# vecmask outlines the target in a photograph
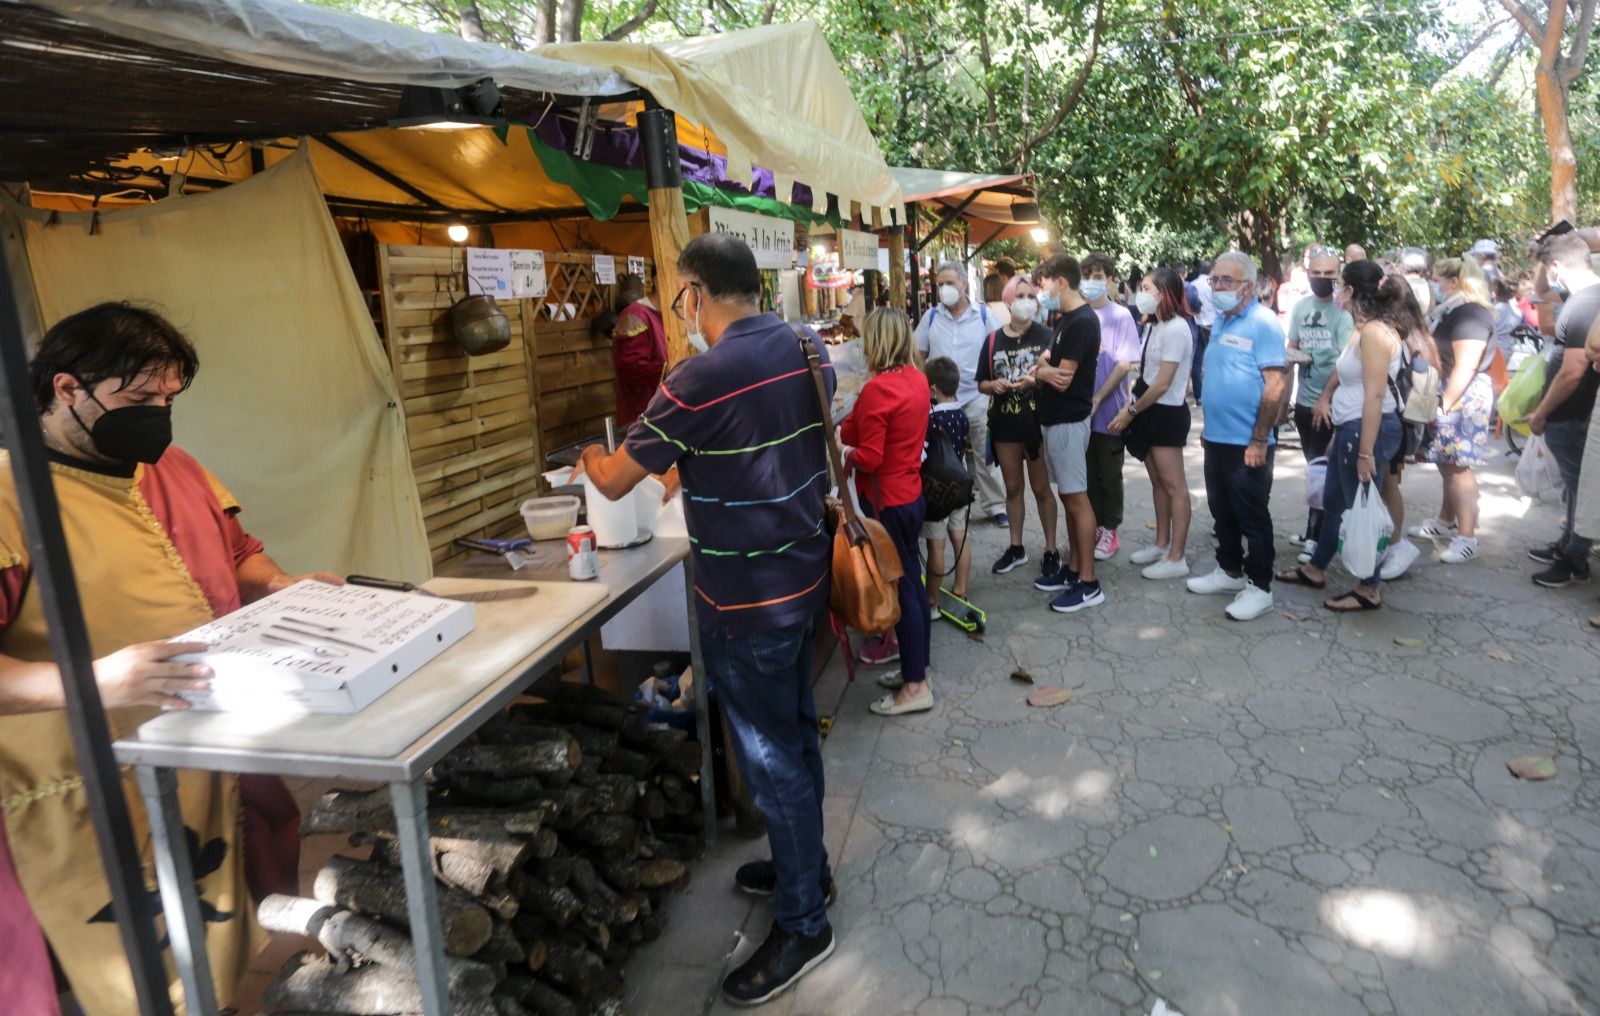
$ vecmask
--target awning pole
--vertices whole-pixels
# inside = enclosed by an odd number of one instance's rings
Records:
[[[0,258],[0,420],[23,518],[31,569],[46,620],[53,657],[60,667],[68,723],[118,927],[130,965],[138,1011],[147,1016],[170,1016],[173,1012],[146,884],[133,834],[128,804],[111,748],[112,739],[93,673],[93,660],[30,381],[30,371],[12,275],[4,258]]]
[[[904,311],[906,305],[905,231],[903,227],[892,227],[889,232],[889,305]]]
[[[914,321],[920,321],[921,304],[920,259],[921,244],[917,243],[917,224],[919,216],[919,205],[913,202],[907,204],[907,228],[908,243],[912,251],[909,268],[910,274],[910,287],[911,315]]]
[[[648,199],[649,222],[663,322],[667,340],[667,361],[669,368],[689,355],[685,324],[668,308],[679,292],[678,259],[690,236],[682,189],[682,170],[676,134],[676,116],[671,110],[649,107],[636,116],[642,144]]]

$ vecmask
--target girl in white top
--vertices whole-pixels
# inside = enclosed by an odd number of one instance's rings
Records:
[[[1152,487],[1156,521],[1156,542],[1131,554],[1132,562],[1145,566],[1141,574],[1150,579],[1177,579],[1190,573],[1184,552],[1193,509],[1182,459],[1190,428],[1190,413],[1185,400],[1195,344],[1181,278],[1171,268],[1160,268],[1142,277],[1135,301],[1138,317],[1148,325],[1133,397],[1107,426],[1112,434],[1124,434],[1128,452],[1144,462]]]
[[[1335,432],[1328,451],[1323,520],[1311,561],[1276,576],[1281,582],[1320,588],[1326,585],[1326,570],[1338,547],[1341,521],[1363,485],[1372,485],[1371,496],[1380,495],[1383,471],[1400,447],[1402,427],[1395,383],[1403,364],[1401,336],[1405,330],[1403,306],[1409,294],[1403,279],[1386,275],[1376,262],[1359,261],[1346,266],[1343,273],[1345,303],[1354,313],[1359,330],[1337,360],[1335,372],[1313,412],[1319,419],[1331,419]],[[1373,610],[1382,606],[1378,591],[1379,573],[1360,577],[1360,585],[1349,593],[1324,601],[1325,608],[1338,612]]]

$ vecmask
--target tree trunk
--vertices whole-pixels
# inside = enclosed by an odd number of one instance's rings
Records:
[[[535,11],[534,33],[535,41],[539,46],[556,42],[556,36],[558,17],[558,0],[537,0]]]
[[[1571,136],[1568,109],[1568,90],[1555,67],[1547,67],[1542,60],[1535,72],[1536,93],[1550,162],[1551,221],[1565,220],[1577,224],[1576,158]]]
[[[559,28],[559,40],[565,42],[580,42],[585,0],[562,0],[561,4]]]
[[[410,919],[401,871],[338,856],[333,856],[319,872],[314,883],[314,897],[324,903],[337,904],[355,911],[403,923]],[[438,897],[442,937],[446,953],[456,956],[471,956],[487,943],[492,932],[493,921],[488,910],[458,891],[444,886],[438,886]]]
[[[459,14],[459,33],[463,39],[470,41],[481,42],[487,41],[482,19],[476,0],[457,0],[457,6]]]

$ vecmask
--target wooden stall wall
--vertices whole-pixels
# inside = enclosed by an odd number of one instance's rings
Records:
[[[543,298],[499,302],[511,323],[512,343],[496,353],[468,358],[450,335],[448,309],[466,293],[463,248],[383,244],[377,253],[384,338],[403,399],[412,461],[435,568],[467,556],[451,542],[468,535],[505,536],[521,532],[520,502],[541,492],[545,453],[603,431],[603,418],[615,411],[615,377],[609,336],[591,337],[592,319],[611,302],[614,288],[594,282],[593,253],[546,253],[547,293]]]

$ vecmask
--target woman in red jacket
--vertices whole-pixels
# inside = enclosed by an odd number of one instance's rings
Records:
[[[931,617],[929,603],[922,586],[919,542],[925,511],[920,472],[931,404],[929,382],[915,363],[910,321],[901,310],[881,307],[867,316],[862,328],[862,349],[871,376],[841,427],[841,441],[850,448],[846,467],[856,472],[856,489],[864,510],[883,524],[898,549],[904,571],[898,587],[901,616],[895,630],[902,673],[880,677],[880,684],[895,691],[871,705],[872,712],[886,716],[931,710],[934,698],[927,683]]]

